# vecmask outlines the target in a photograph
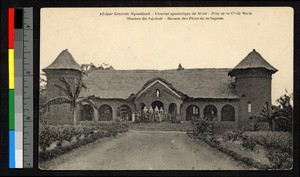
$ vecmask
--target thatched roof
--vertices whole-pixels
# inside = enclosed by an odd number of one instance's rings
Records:
[[[90,96],[94,95],[101,98],[108,99],[126,99],[134,97],[145,85],[155,78],[160,78],[167,82],[171,87],[182,95],[186,95],[191,98],[224,98],[229,99],[238,98],[236,94],[234,94],[234,89],[232,85],[232,78],[228,76],[228,72],[230,69],[224,68],[222,69],[195,69],[173,70],[96,70],[89,73],[88,76],[84,76],[83,80],[87,87],[86,91],[82,91],[81,96]]]
[[[81,71],[81,67],[80,66],[74,59],[70,52],[69,52],[68,49],[64,50],[63,50],[54,61],[54,62],[47,67],[43,69],[43,71],[48,70],[66,69],[76,70]]]
[[[248,54],[242,61],[229,72],[230,75],[234,75],[234,72],[238,70],[241,70],[255,68],[263,68],[268,70],[272,73],[274,73],[278,71],[278,70],[269,64],[254,48],[253,51]]]

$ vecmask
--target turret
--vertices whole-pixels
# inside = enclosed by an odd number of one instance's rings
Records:
[[[75,87],[75,83],[77,83],[82,75],[82,71],[80,66],[74,59],[70,52],[66,49],[67,50],[63,50],[53,62],[52,64],[41,70],[44,71],[47,78],[47,84],[46,88],[47,92],[46,94],[47,100],[60,96],[67,95],[63,91],[54,85],[60,85],[66,87],[59,78],[65,77],[71,86],[73,91]],[[71,123],[73,122],[71,110],[69,104],[63,104],[59,105],[51,105],[47,112],[49,118],[54,119],[58,120],[51,120],[51,122],[62,123]]]
[[[272,74],[276,73],[277,69],[272,66],[257,52],[253,48],[253,51],[248,54],[239,64],[230,71],[229,72],[230,77],[235,77],[235,90],[240,99],[240,112],[239,127],[244,127],[246,128],[249,124],[249,117],[254,116],[260,116],[262,109],[262,105],[266,105],[270,111],[271,103],[271,86]]]

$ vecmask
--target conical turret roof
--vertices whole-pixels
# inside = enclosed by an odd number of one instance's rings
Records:
[[[43,69],[43,71],[48,70],[66,69],[75,70],[81,71],[81,69],[80,65],[76,62],[71,54],[68,50],[69,49],[64,49],[53,62],[52,64],[51,64],[47,67]]]
[[[231,76],[232,72],[239,70],[255,68],[263,68],[268,70],[272,73],[274,73],[278,71],[278,70],[269,64],[254,48],[253,51],[248,54],[242,61],[229,72],[229,73]]]

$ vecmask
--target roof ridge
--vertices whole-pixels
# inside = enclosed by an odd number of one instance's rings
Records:
[[[229,70],[233,68],[189,68],[187,69],[182,70],[178,71],[177,69],[167,69],[163,70],[147,69],[123,69],[107,70],[92,70],[94,71],[98,71],[109,72],[124,71],[136,71],[147,72],[147,71],[149,72],[154,71],[152,72],[168,71],[176,71],[181,72],[185,70]]]

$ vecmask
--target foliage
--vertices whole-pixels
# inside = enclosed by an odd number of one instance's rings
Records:
[[[256,145],[259,145],[263,147],[266,151],[266,155],[270,162],[270,163],[274,169],[288,169],[292,167],[293,158],[293,139],[291,134],[290,133],[280,132],[245,132],[243,138],[242,146],[248,149],[253,150]]]
[[[150,111],[145,111],[147,112],[143,112],[140,114],[138,114],[136,121],[136,123],[149,123],[154,122],[155,118],[154,120],[154,113]]]
[[[269,160],[271,164],[274,169],[291,169],[293,166],[293,156],[289,152],[283,151],[279,149],[273,148],[269,148],[267,153],[266,155]]]
[[[200,117],[198,116],[192,116],[191,119],[192,124],[194,124],[200,121]]]
[[[46,121],[45,118],[44,114],[46,113],[46,108],[42,106],[44,105],[44,104],[47,100],[46,94],[47,94],[46,86],[47,82],[44,78],[42,78],[44,74],[42,74],[40,75],[39,86],[39,111],[40,121],[42,121],[42,122]]]
[[[286,93],[278,99],[277,100],[278,104],[279,102],[279,109],[277,112],[277,117],[280,118],[276,120],[277,126],[275,126],[275,130],[280,131],[290,131],[291,133],[293,126],[293,108],[290,102],[293,98],[293,93],[289,94],[286,90]]]
[[[180,123],[181,119],[180,115],[177,113],[168,113],[168,119],[166,119],[173,123]]]
[[[237,130],[229,130],[223,133],[222,136],[224,141],[238,141],[242,139],[243,138],[243,134],[244,132],[245,131],[241,130],[235,129]]]
[[[250,136],[243,136],[242,139],[242,145],[241,143],[242,147],[243,147],[252,151],[254,150],[255,146],[259,144],[257,138]]]
[[[46,161],[54,158],[65,153],[77,148],[93,142],[100,138],[113,136],[116,134],[111,134],[108,132],[100,132],[93,134],[86,138],[78,140],[77,142],[72,144],[68,146],[61,146],[57,148],[49,150],[50,151],[43,151],[39,152],[39,161]]]
[[[251,131],[259,131],[260,129],[260,125],[259,124],[260,118],[256,116],[252,116],[248,118],[253,121],[250,121],[249,128]]]
[[[70,142],[75,139],[78,140],[83,137],[88,137],[94,134],[107,132],[113,135],[117,133],[127,131],[128,129],[127,125],[123,124],[98,124],[94,122],[90,123],[83,123],[76,125],[54,125],[40,124],[39,130],[39,146],[41,150],[41,151],[45,151],[52,145],[50,144],[56,143],[59,148],[64,140]]]
[[[260,126],[258,122],[256,121],[252,121],[254,122],[251,122],[250,126],[252,129],[250,130],[255,131],[259,131],[260,130]]]
[[[65,95],[56,97],[49,100],[45,103],[44,102],[43,107],[48,107],[52,105],[67,103],[68,103],[71,105],[73,116],[73,121],[74,125],[77,124],[77,121],[75,108],[79,105],[84,103],[94,106],[94,105],[93,101],[92,101],[87,98],[79,97],[80,92],[85,88],[86,90],[86,87],[82,81],[82,77],[81,76],[78,83],[74,83],[74,86],[68,81],[66,77],[62,77],[59,79],[63,85],[54,83],[53,85],[62,91]]]
[[[214,127],[215,121],[213,121],[209,118],[207,117],[202,118],[204,119],[199,118],[201,119],[194,119],[192,123],[193,123],[195,127],[194,132],[194,133],[196,136],[201,135],[214,135],[215,131]]]
[[[232,158],[237,161],[240,161],[246,164],[246,165],[254,167],[260,169],[269,169],[270,167],[254,160],[252,158],[246,157],[243,156],[233,151],[228,149],[229,148],[222,147],[218,141],[211,137],[209,138],[202,136],[197,137],[212,147],[215,148],[221,152],[226,154]]]
[[[291,97],[292,99],[292,94],[289,94],[286,90],[286,93],[278,99],[277,98],[277,102],[281,105],[277,106],[271,106],[271,110],[266,106],[268,105],[262,105],[262,112],[260,113],[261,117],[260,115],[261,120],[269,123],[269,130],[272,131],[276,130],[285,131],[292,131],[293,115],[293,109],[290,103]],[[280,125],[276,127],[275,123],[279,124]]]
[[[232,157],[237,160],[241,161],[251,166],[261,169],[291,169],[293,164],[293,139],[292,135],[288,132],[277,132],[255,131],[231,130],[227,130],[221,134],[222,140],[216,139],[214,135],[196,136],[198,138],[202,140],[211,146],[228,155]],[[266,157],[269,161],[271,166],[265,165],[252,159],[252,158],[245,157],[227,148],[220,145],[220,141],[241,141],[241,146],[252,151],[254,150],[256,146],[260,146],[264,149],[266,153]]]

